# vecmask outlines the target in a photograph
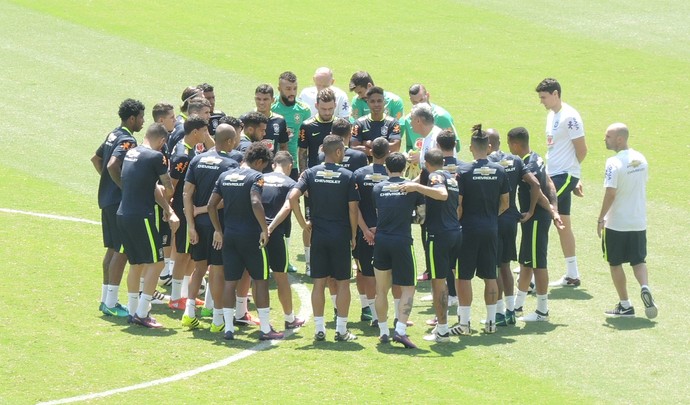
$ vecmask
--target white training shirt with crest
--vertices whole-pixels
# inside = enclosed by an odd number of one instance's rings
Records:
[[[648,178],[648,164],[646,158],[639,152],[631,149],[621,151],[616,155],[607,159],[604,180],[604,188],[616,188],[616,195],[613,204],[605,216],[606,228],[621,232],[632,231],[642,231],[646,229],[646,185]]]
[[[582,137],[584,137],[584,128],[582,120],[578,112],[568,104],[562,103],[561,109],[557,112],[550,110],[547,116],[546,125],[547,161],[546,168],[548,176],[553,176],[566,173],[578,178],[581,178],[581,169],[572,140]]]

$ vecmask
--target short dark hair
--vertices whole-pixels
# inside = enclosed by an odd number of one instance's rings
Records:
[[[386,158],[385,163],[387,168],[391,173],[404,171],[406,166],[407,162],[405,155],[399,152],[393,152]]]
[[[286,72],[281,73],[279,77],[279,80],[283,80],[287,81],[291,83],[295,83],[297,81],[297,77],[296,76],[293,72],[289,71],[284,71]]]
[[[523,145],[529,145],[529,134],[527,129],[523,127],[517,127],[512,129],[507,133],[507,137],[509,142],[516,142]]]
[[[199,113],[204,107],[212,108],[210,102],[206,99],[202,97],[195,97],[188,101],[187,113],[190,115]]]
[[[255,93],[255,94],[259,93],[264,94],[269,94],[272,98],[274,95],[274,91],[273,87],[269,84],[261,84],[256,88]]]
[[[443,157],[442,151],[437,148],[433,148],[428,150],[424,156],[425,161],[427,165],[435,167],[442,167],[444,162]]]
[[[274,154],[273,160],[276,165],[283,166],[288,166],[293,163],[293,158],[291,154],[287,151],[279,151]]]
[[[367,87],[370,82],[373,86],[374,84],[373,80],[368,72],[364,71],[359,71],[354,73],[351,77],[349,85],[349,90],[352,91],[357,87]]]
[[[377,159],[380,159],[388,155],[390,149],[390,145],[388,141],[385,137],[378,137],[372,141],[371,147],[372,151],[372,156]]]
[[[482,129],[482,124],[478,124],[472,127],[472,131],[471,144],[481,150],[485,150],[489,145],[489,140],[487,135]]]
[[[245,152],[244,160],[248,162],[248,163],[252,163],[256,161],[261,160],[270,164],[272,160],[270,151],[267,146],[260,142],[253,142]]]
[[[414,85],[410,86],[409,91],[408,90],[409,95],[416,95],[420,92],[423,87],[421,84],[412,84]]]
[[[197,88],[201,90],[201,91],[205,93],[208,92],[214,92],[214,88],[211,84],[207,83],[204,82],[204,83],[198,85]]]
[[[152,117],[154,121],[156,121],[160,118],[166,116],[169,112],[174,110],[174,106],[172,104],[166,103],[160,102],[162,103],[158,103],[153,107],[152,112]]]
[[[554,78],[546,78],[539,83],[536,88],[536,92],[547,92],[553,94],[557,90],[559,98],[562,97],[561,87],[558,81]]]
[[[374,94],[379,94],[383,96],[384,94],[384,89],[380,87],[376,86],[371,86],[366,92],[366,96],[367,98]]]
[[[208,126],[208,121],[201,117],[197,115],[190,115],[184,123],[184,129],[185,135],[189,135],[194,131]]]
[[[187,86],[183,91],[181,98],[182,104],[179,108],[184,112],[186,112],[189,104],[189,100],[202,95],[199,93],[202,93],[198,87],[192,86]]]
[[[343,139],[339,136],[335,135],[327,135],[324,139],[322,145],[324,154],[329,155],[333,153],[337,150],[344,147]]]
[[[165,126],[159,123],[152,123],[147,129],[145,137],[149,139],[160,138],[168,138],[168,132],[165,127]]]
[[[118,114],[121,120],[125,121],[132,116],[136,117],[140,114],[144,112],[145,108],[144,104],[140,101],[129,98],[123,101],[120,105],[118,110]]]
[[[442,131],[437,135],[436,142],[442,151],[450,151],[455,149],[456,141],[456,137],[455,133],[451,130],[446,129]]]
[[[335,101],[335,94],[333,90],[329,87],[330,88],[325,88],[321,90],[318,92],[317,97],[316,103]]]
[[[332,134],[340,136],[344,138],[351,135],[351,125],[349,120],[342,118],[338,118],[334,120],[331,129]]]
[[[243,125],[241,121],[237,118],[236,117],[227,115],[228,116],[221,117],[219,120],[219,124],[227,124],[233,126],[236,130],[244,128],[243,127]]]
[[[268,119],[265,115],[261,113],[256,111],[252,111],[245,114],[240,117],[240,121],[241,120],[244,127],[250,126],[252,127],[256,127],[263,123],[264,124],[268,124]]]

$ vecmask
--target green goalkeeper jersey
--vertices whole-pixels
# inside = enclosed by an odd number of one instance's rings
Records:
[[[448,111],[437,105],[431,104],[434,117],[434,124],[438,127],[444,130],[452,130],[456,135],[456,151],[460,152],[460,142],[454,124],[454,120]],[[409,152],[411,150],[415,149],[419,150],[419,147],[415,144],[420,143],[420,135],[413,131],[412,128],[410,114],[409,114],[400,120],[401,133],[403,141],[405,145],[405,151]]]
[[[292,106],[288,106],[282,103],[278,95],[276,96],[274,102],[271,107],[272,112],[282,115],[286,122],[289,134],[288,149],[293,158],[293,165],[296,169],[298,166],[298,136],[300,128],[303,122],[310,118],[311,114],[310,106],[298,100]]]
[[[402,99],[398,96],[388,91],[384,91],[385,110],[384,115],[388,115],[399,121],[403,116],[404,107]],[[352,100],[351,107],[352,107],[351,118],[351,122],[355,121],[359,118],[364,116],[370,113],[370,110],[365,100],[360,99],[359,97],[355,95]]]

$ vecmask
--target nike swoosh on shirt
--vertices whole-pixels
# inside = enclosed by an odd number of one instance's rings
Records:
[[[312,136],[317,136],[321,133],[319,132],[314,132],[316,133],[312,133]]]

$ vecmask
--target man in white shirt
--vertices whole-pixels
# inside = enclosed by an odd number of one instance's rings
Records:
[[[347,94],[342,90],[334,86],[333,71],[327,67],[320,67],[315,72],[313,78],[315,86],[304,88],[299,96],[299,99],[310,107],[312,117],[316,115],[317,111],[316,106],[315,107],[318,92],[323,89],[330,87],[334,92],[336,97],[336,105],[335,116],[340,118],[349,119],[350,113],[350,107]]]
[[[421,169],[425,167],[425,154],[431,149],[437,147],[436,138],[442,129],[435,125],[433,111],[431,105],[424,103],[414,105],[410,114],[412,129],[423,138],[422,145],[419,151],[415,151],[415,153],[409,153],[408,162],[413,163],[418,163]]]
[[[617,155],[607,159],[604,180],[605,192],[598,220],[597,233],[603,240],[602,246],[604,257],[609,263],[613,282],[621,301],[612,309],[605,312],[606,315],[616,317],[632,317],[635,313],[627,294],[626,279],[622,264],[628,262],[632,266],[634,274],[641,287],[641,298],[644,304],[646,316],[651,319],[657,316],[658,311],[648,286],[648,273],[645,261],[646,255],[646,184],[648,177],[648,162],[641,153],[628,147],[629,130],[624,123],[614,123],[607,128],[605,139],[607,149],[615,151]]]
[[[575,238],[572,230],[570,214],[572,193],[582,198],[581,165],[587,154],[587,149],[583,124],[579,114],[575,109],[561,100],[561,87],[557,80],[552,78],[546,78],[535,88],[542,103],[548,111],[546,124],[547,162],[546,169],[556,188],[558,199],[558,208],[564,227],[558,230],[561,246],[566,262],[566,274],[556,281],[548,284],[553,287],[576,287],[580,285],[580,277],[577,263]]]

